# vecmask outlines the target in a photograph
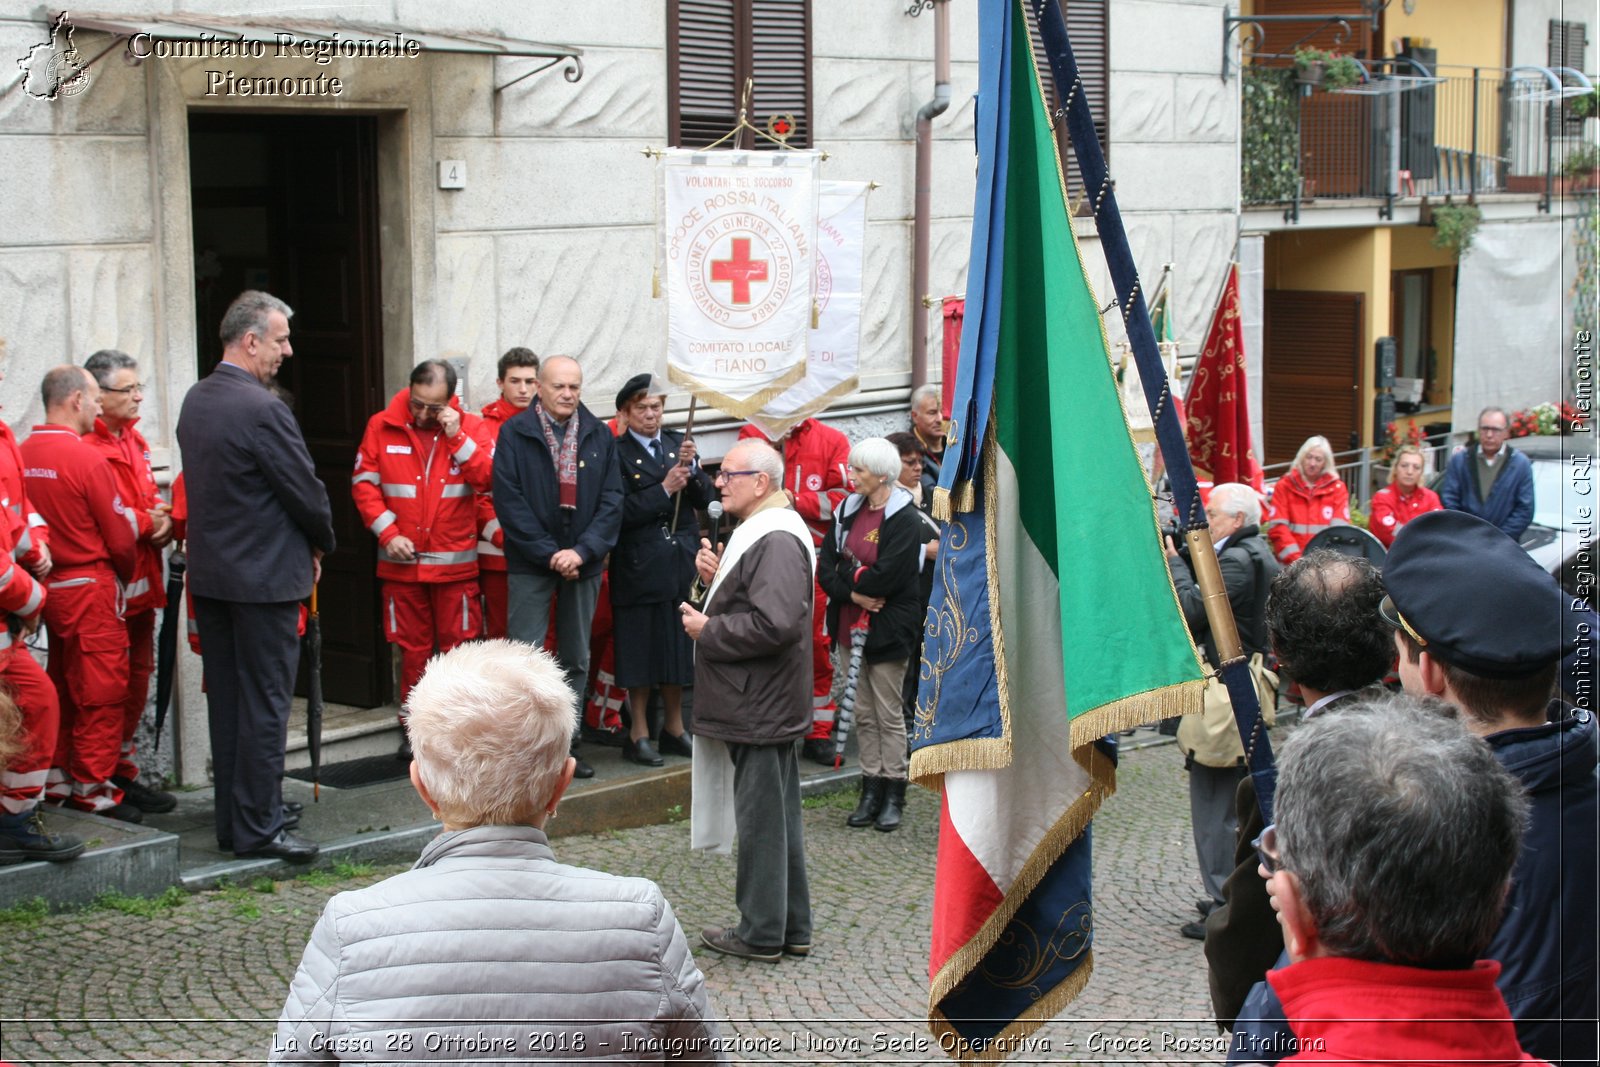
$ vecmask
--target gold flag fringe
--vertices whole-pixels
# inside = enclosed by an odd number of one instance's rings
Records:
[[[943,487],[936,487],[933,492],[931,507],[931,514],[935,521],[941,523],[949,523],[953,517],[951,501],[951,491]]]
[[[910,779],[923,787],[936,791],[942,788],[942,775],[952,771],[978,771],[1002,769],[1011,765],[1012,751],[1009,727],[1001,737],[960,739],[918,750],[911,758]]]
[[[1202,711],[1206,681],[1201,678],[1131,695],[1093,709],[1071,719],[1071,738],[1074,748],[1090,744],[1103,736],[1168,718]]]
[[[669,380],[675,384],[685,385],[703,401],[733,418],[746,419],[805,377],[807,370],[806,363],[802,361],[768,386],[747,397],[735,398],[712,389],[689,373],[669,364],[668,369]]]
[[[963,1063],[999,1063],[1014,1052],[1026,1052],[1024,1039],[1052,1019],[1081,994],[1093,973],[1095,961],[1093,951],[1088,950],[1082,963],[1069,978],[1048,992],[990,1041],[987,1049],[981,1050],[959,1035],[942,1012],[935,1011],[930,1018],[930,1029],[939,1047],[949,1056]]]

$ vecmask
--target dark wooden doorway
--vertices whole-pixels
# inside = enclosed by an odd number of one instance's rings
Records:
[[[264,289],[287,301],[296,313],[291,321],[293,354],[278,377],[294,398],[296,415],[332,505],[338,548],[324,563],[319,607],[322,615],[324,693],[328,701],[362,707],[383,705],[393,697],[390,655],[380,630],[375,541],[360,522],[348,489],[353,457],[367,419],[383,403],[376,174],[377,124],[374,118],[192,113],[190,136],[199,374],[208,374],[221,354],[216,331],[227,304],[243,289]]]
[[[1290,462],[1307,436],[1325,435],[1336,452],[1358,447],[1362,428],[1361,377],[1364,328],[1364,294],[1356,293],[1268,290],[1264,295],[1263,428],[1266,465]]]

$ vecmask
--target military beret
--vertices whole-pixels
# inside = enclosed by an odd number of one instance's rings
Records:
[[[1515,541],[1493,525],[1462,511],[1446,510],[1422,514],[1406,524],[1396,536],[1382,570],[1387,593],[1379,608],[1384,618],[1442,661],[1486,678],[1505,679],[1527,676],[1559,659],[1574,647],[1572,632],[1561,625],[1565,595],[1559,586]]]
[[[646,372],[638,374],[629,379],[616,396],[616,410],[623,411],[637,396],[650,390],[654,379],[652,375]]]

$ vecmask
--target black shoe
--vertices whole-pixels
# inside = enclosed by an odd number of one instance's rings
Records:
[[[106,808],[95,810],[92,814],[134,824],[140,824],[143,820],[143,813],[134,805],[125,801]]]
[[[664,760],[649,738],[645,737],[635,741],[630,739],[623,747],[622,754],[624,759],[643,766],[652,767],[659,767],[664,764]]]
[[[1201,922],[1195,921],[1183,924],[1180,928],[1180,932],[1183,937],[1194,940],[1204,941],[1206,936],[1206,926]]]
[[[0,866],[36,860],[59,862],[74,859],[85,851],[86,843],[77,836],[50,832],[44,829],[41,813],[36,808],[26,812],[0,815]]]
[[[284,800],[283,803],[283,810],[288,814],[298,815],[303,813],[305,805],[300,802]]]
[[[576,779],[586,779],[593,778],[595,774],[594,769],[580,756],[573,752],[573,754],[576,764],[573,776]]]
[[[412,748],[408,732],[403,737],[395,757],[397,761],[409,763],[414,759]]]
[[[863,776],[861,783],[860,796],[857,807],[847,818],[846,825],[852,828],[864,828],[872,824],[882,809],[885,789],[885,779],[873,776]]]
[[[177,798],[171,793],[148,787],[137,780],[114,776],[111,781],[123,791],[125,802],[131,804],[142,812],[152,814],[166,813],[174,810],[177,805]]]
[[[834,741],[830,738],[807,738],[802,742],[801,757],[829,768],[834,768],[836,754]]]
[[[663,729],[659,738],[658,751],[664,755],[668,754],[677,756],[692,757],[693,751],[692,736],[686,733],[675,735]]]
[[[701,939],[705,947],[722,954],[745,959],[767,962],[777,962],[783,954],[782,946],[770,948],[749,945],[736,935],[736,927],[725,928],[709,927],[702,930]]]
[[[295,863],[311,862],[319,853],[319,845],[294,834],[287,830],[281,830],[274,838],[254,849],[235,852],[237,858],[273,858]]]
[[[891,832],[898,829],[902,820],[903,807],[907,783],[905,779],[886,780],[883,806],[874,823],[874,829],[883,832]]]
[[[624,746],[628,739],[627,731],[598,728],[585,725],[580,728],[580,739],[585,743],[597,744],[606,747],[620,748]]]
[[[290,804],[284,803],[280,832],[298,828],[301,821],[301,811],[291,810]],[[219,848],[223,851],[233,851],[232,837],[218,839]],[[295,805],[295,807],[303,809],[303,805]]]
[[[1196,901],[1196,908],[1202,919],[1208,917],[1221,904],[1209,898],[1202,898]]]

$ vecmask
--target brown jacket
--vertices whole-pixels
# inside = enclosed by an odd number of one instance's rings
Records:
[[[729,743],[769,745],[794,742],[806,734],[811,726],[813,578],[807,548],[792,534],[776,531],[763,536],[746,550],[723,580],[707,610],[708,618],[696,644],[694,733]]]

